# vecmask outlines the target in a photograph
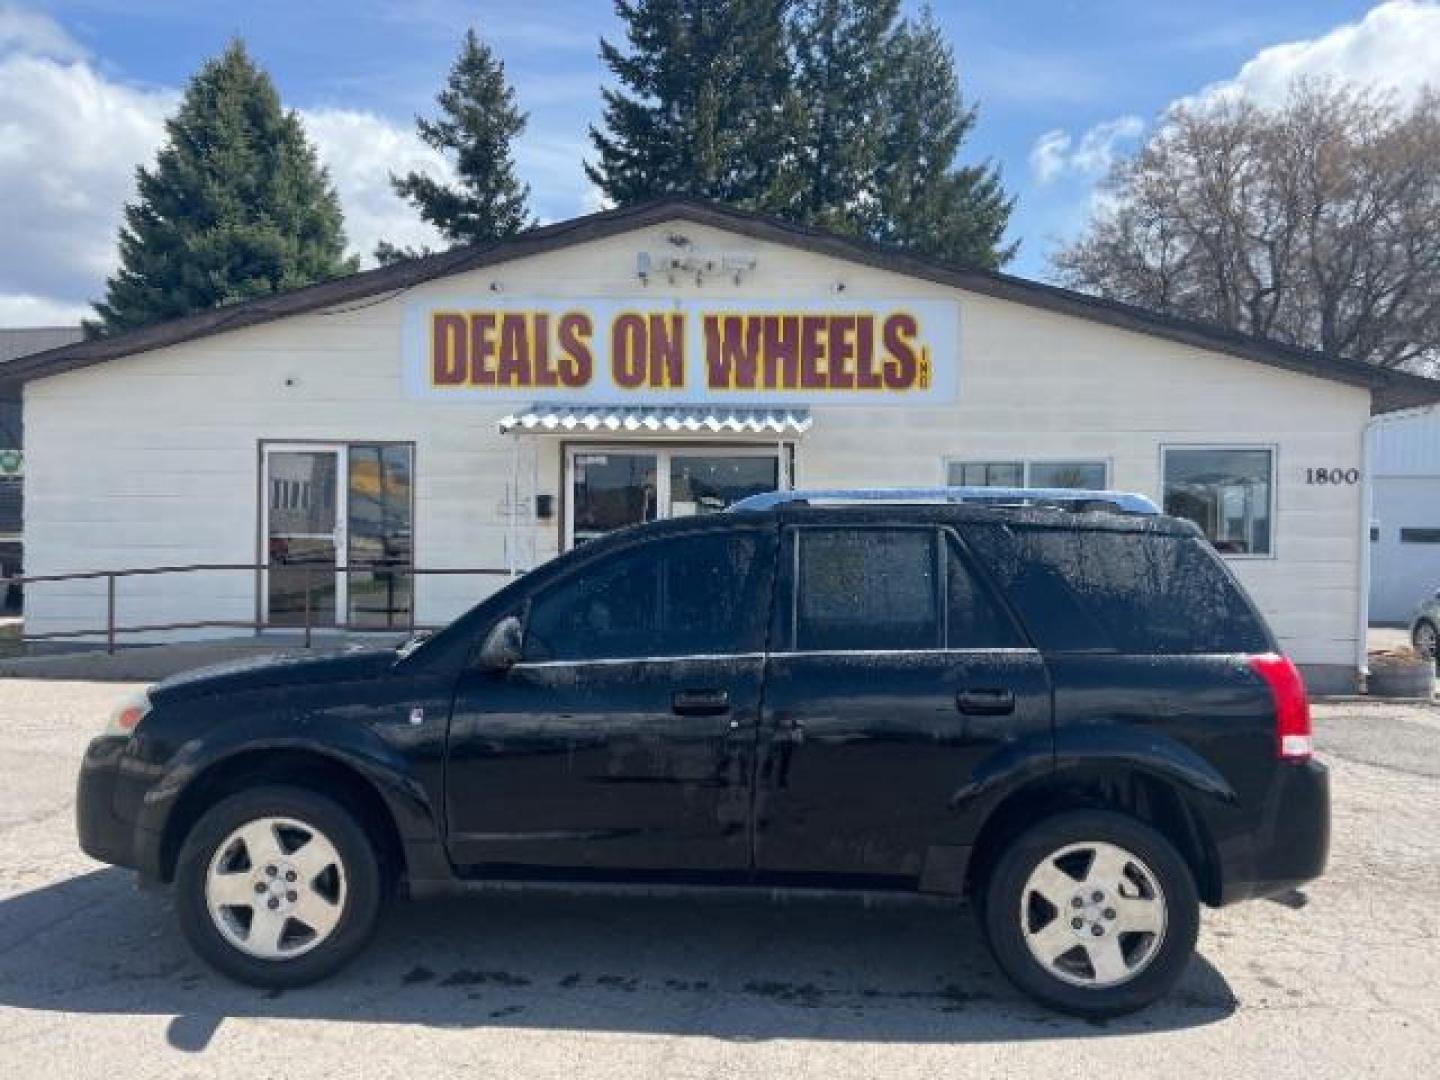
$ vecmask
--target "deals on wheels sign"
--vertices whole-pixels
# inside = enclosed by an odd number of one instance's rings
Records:
[[[546,401],[628,403],[726,402],[736,404],[914,405],[954,400],[958,391],[959,304],[948,301],[795,302],[622,299],[561,301],[507,298],[476,303],[472,300],[414,302],[406,309],[404,333],[405,379],[409,396],[430,400]]]

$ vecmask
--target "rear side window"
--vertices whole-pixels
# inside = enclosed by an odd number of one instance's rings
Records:
[[[976,578],[962,557],[955,541],[947,536],[946,545],[947,601],[946,646],[951,649],[1020,648],[1026,644],[1010,616],[1000,607]]]
[[[554,584],[534,598],[527,621],[524,652],[526,660],[576,660],[663,657],[751,652],[763,649],[773,548],[770,537],[752,533],[713,534],[648,542],[601,560]]]
[[[1268,635],[1249,603],[1215,557],[1198,538],[1147,533],[1014,526],[1010,528],[976,528],[966,536],[1007,588],[1041,647],[1056,650],[1111,650],[1127,653],[1193,654],[1267,651],[1271,647]]]
[[[941,629],[934,529],[800,529],[795,533],[798,567],[795,619],[795,649],[803,651],[934,648],[939,646]]]

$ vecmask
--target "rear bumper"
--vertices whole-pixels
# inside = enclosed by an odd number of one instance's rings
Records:
[[[78,780],[76,810],[79,845],[86,854],[101,862],[137,870],[146,878],[158,875],[159,839],[117,813],[117,791],[123,786],[134,786],[125,776],[124,761],[130,739],[126,736],[102,736],[93,740],[86,749]]]
[[[1221,901],[1222,905],[1242,900],[1276,895],[1322,876],[1327,865],[1330,839],[1331,816],[1328,768],[1316,760],[1280,765],[1277,781],[1265,805],[1259,828],[1255,831],[1247,865],[1234,867],[1223,876]]]

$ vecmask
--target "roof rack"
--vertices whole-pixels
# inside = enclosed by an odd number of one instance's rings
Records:
[[[821,489],[776,491],[750,496],[731,505],[729,511],[762,511],[785,505],[841,505],[863,503],[967,503],[995,506],[1036,506],[1081,512],[1098,510],[1141,515],[1156,515],[1161,511],[1148,497],[1132,492],[1086,489],[952,486],[928,488]]]

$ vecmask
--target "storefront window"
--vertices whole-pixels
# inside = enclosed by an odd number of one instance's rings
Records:
[[[1164,449],[1164,512],[1196,522],[1221,554],[1244,555],[1269,555],[1272,551],[1272,528],[1273,452],[1268,448],[1170,447]]]
[[[1047,461],[973,462],[951,461],[947,468],[947,481],[951,486],[1053,488],[1098,490],[1106,488],[1107,468],[1105,462],[1083,461]]]
[[[992,487],[1024,487],[1024,465],[1020,462],[951,462],[948,467],[948,483],[953,486]]]
[[[716,513],[744,498],[780,488],[780,458],[778,450],[740,447],[695,448],[617,449],[595,446],[573,447],[569,453],[571,544],[580,544],[618,529],[653,520]]]

